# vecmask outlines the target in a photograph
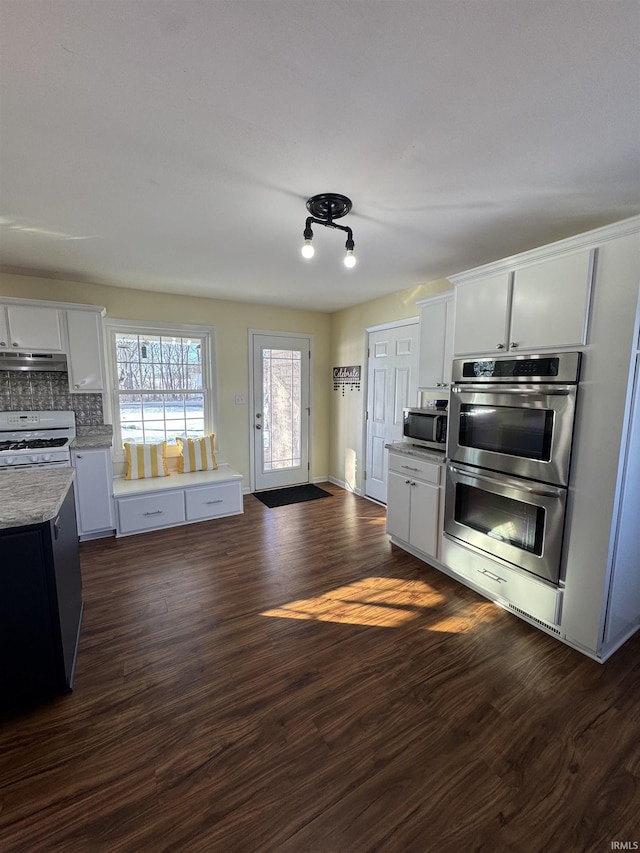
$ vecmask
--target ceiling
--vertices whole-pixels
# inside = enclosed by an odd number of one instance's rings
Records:
[[[163,0],[0,0],[0,266],[6,271],[149,290],[331,311],[423,283],[638,214],[640,205],[640,2],[634,0]],[[336,191],[352,198],[353,210],[340,223],[353,229],[358,266],[344,269],[344,233],[315,227],[316,258],[307,262],[299,255],[309,195]]]

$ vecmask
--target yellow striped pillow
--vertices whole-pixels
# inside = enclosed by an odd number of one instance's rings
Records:
[[[218,468],[214,451],[215,435],[213,434],[204,437],[195,439],[179,437],[176,437],[176,441],[180,454],[178,461],[178,472],[183,473],[205,470],[214,470]]]
[[[127,466],[125,476],[125,480],[132,480],[156,477],[168,476],[169,472],[166,463],[166,442],[150,444],[141,444],[125,442],[124,447]]]

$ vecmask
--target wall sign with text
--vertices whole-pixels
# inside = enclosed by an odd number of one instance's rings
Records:
[[[334,390],[342,390],[342,395],[344,396],[345,387],[351,390],[360,390],[361,384],[361,366],[345,366],[333,368],[333,386]]]

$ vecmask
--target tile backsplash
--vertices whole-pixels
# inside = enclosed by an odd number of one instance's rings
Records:
[[[74,394],[69,393],[68,373],[64,372],[36,371],[32,372],[18,371],[0,371],[0,411],[74,411],[76,416],[76,425],[103,425],[102,395],[98,393]]]

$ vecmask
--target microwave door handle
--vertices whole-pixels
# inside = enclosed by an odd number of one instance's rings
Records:
[[[502,486],[509,486],[510,484],[504,480],[486,475],[462,469],[450,463],[449,467],[452,472],[464,475],[482,482],[487,482]],[[562,490],[551,487],[538,487],[518,483],[518,489],[536,496],[557,498],[561,496]]]

